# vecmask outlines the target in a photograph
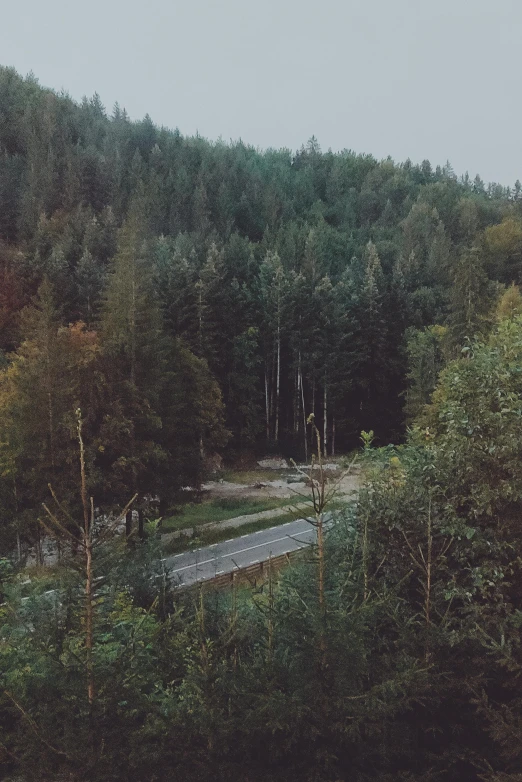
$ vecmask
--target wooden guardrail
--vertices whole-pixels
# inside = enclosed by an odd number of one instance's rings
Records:
[[[215,588],[225,588],[239,583],[248,584],[254,587],[268,578],[271,571],[273,574],[288,564],[297,554],[302,553],[302,549],[300,549],[274,557],[242,568],[238,568],[228,573],[224,573],[190,586],[200,586],[202,583],[211,585]]]

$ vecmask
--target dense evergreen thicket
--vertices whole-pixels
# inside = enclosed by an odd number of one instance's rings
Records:
[[[200,782],[235,779],[251,782],[436,782],[521,782],[522,770],[520,735],[522,694],[521,618],[522,406],[522,300],[511,290],[504,298],[490,337],[444,368],[431,403],[403,446],[372,450],[368,434],[363,461],[366,479],[357,504],[347,509],[327,535],[322,582],[315,550],[257,590],[175,592],[154,551],[143,548],[137,555],[114,545],[99,549],[91,667],[88,658],[82,582],[74,571],[63,571],[56,593],[47,594],[45,582],[38,582],[24,603],[21,580],[3,569],[6,603],[0,609],[0,772],[11,782],[67,779]]]
[[[521,187],[507,188],[455,176],[449,164],[433,170],[429,162],[396,164],[347,151],[322,153],[314,138],[296,154],[286,150],[259,151],[242,143],[214,143],[156,127],[149,117],[133,123],[117,104],[109,117],[97,96],[78,105],[5,68],[0,71],[0,348],[9,354],[25,337],[19,314],[46,278],[60,301],[59,324],[83,322],[87,331],[96,331],[101,351],[111,353],[130,347],[135,326],[142,342],[132,360],[145,384],[166,358],[164,337],[205,362],[222,395],[230,454],[258,446],[300,456],[305,450],[304,420],[314,411],[328,452],[353,447],[361,430],[372,428],[382,444],[404,434],[403,393],[406,388],[406,329],[447,324],[446,346],[453,348],[479,331],[495,293],[495,283],[519,282],[522,266]],[[133,405],[146,401],[153,419],[164,420],[159,390],[153,400],[142,387]],[[153,427],[145,435],[153,451],[166,446]],[[120,380],[108,377],[112,400],[115,386]],[[198,367],[185,351],[184,366]],[[119,337],[104,341],[113,328],[119,329]],[[130,415],[128,398],[118,412]],[[134,313],[134,284],[140,289]]]
[[[133,123],[117,105],[109,118],[97,97],[78,105],[5,68],[0,70],[0,510],[3,551],[11,552],[16,530],[29,539],[53,488],[66,537],[84,511],[88,530],[87,488],[102,509],[121,507],[135,494],[138,509],[151,494],[167,505],[184,484],[201,481],[204,454],[225,447],[230,454],[273,448],[298,457],[310,449],[305,419],[314,412],[325,454],[357,444],[361,429],[375,431],[374,443],[405,442],[375,450],[365,434],[365,482],[357,503],[346,509],[326,537],[325,557],[319,569],[316,550],[256,591],[181,593],[172,587],[153,543],[132,547],[97,537],[94,583],[81,575],[82,550],[68,566],[26,584],[8,559],[0,559],[0,775],[12,782],[75,780],[306,782],[481,782],[522,782],[521,693],[522,301],[515,286],[522,276],[522,191],[455,177],[451,169],[376,160],[350,152],[322,153],[313,138],[298,154],[210,142],[155,127],[149,118]],[[78,421],[82,426],[87,484],[78,489]]]

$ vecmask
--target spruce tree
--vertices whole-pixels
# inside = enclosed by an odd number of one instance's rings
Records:
[[[137,202],[120,232],[117,254],[113,260],[102,307],[100,323],[100,341],[102,370],[106,383],[103,419],[100,426],[99,437],[102,469],[105,476],[108,495],[121,504],[129,494],[139,493],[140,498],[155,489],[155,474],[167,456],[159,443],[161,428],[159,401],[165,366],[165,347],[161,312],[153,287],[144,244],[146,233]]]
[[[494,287],[485,272],[482,258],[478,248],[474,247],[466,249],[458,260],[454,272],[450,303],[450,313],[448,317],[448,341],[451,350],[456,353],[463,348],[474,338],[486,333],[490,324],[489,313],[493,303]]]

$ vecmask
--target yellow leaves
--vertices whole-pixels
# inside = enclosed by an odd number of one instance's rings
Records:
[[[396,490],[404,487],[406,482],[406,472],[398,456],[394,456],[389,460],[388,471],[388,486]]]
[[[498,321],[511,320],[518,315],[522,314],[522,298],[518,286],[512,285],[503,294],[497,306],[496,313],[496,317]]]
[[[522,223],[514,218],[506,218],[503,222],[497,225],[491,226],[484,231],[484,239],[486,248],[492,256],[500,255],[504,257],[509,256],[522,248]]]
[[[429,326],[428,329],[440,342],[444,338],[447,332],[447,328],[448,327],[436,324],[435,325]]]

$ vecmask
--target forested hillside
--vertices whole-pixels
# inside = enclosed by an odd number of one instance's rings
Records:
[[[522,402],[522,298],[512,289],[502,299],[490,337],[447,366],[421,422],[403,446],[374,449],[367,434],[362,459],[366,480],[357,504],[348,505],[326,537],[321,565],[315,545],[295,564],[257,587],[179,592],[153,548],[104,543],[96,549],[96,589],[89,631],[81,550],[71,566],[27,584],[6,561],[0,560],[0,581],[7,601],[0,608],[0,775],[11,782],[108,781],[279,782],[519,782],[522,777],[521,720],[522,690],[521,618]]]
[[[78,104],[4,68],[0,79],[0,778],[15,782],[186,780],[190,782],[514,782],[522,780],[521,528],[522,500],[522,259],[522,185],[507,188],[455,176],[451,168],[382,161],[348,151],[323,153],[314,138],[296,154],[183,137],[146,119],[133,123],[117,105],[109,116],[97,96]],[[269,452],[309,458],[317,437],[324,456],[359,447],[364,481],[357,500],[335,511],[323,538],[323,505],[315,517],[322,536],[276,577],[270,565],[266,582],[219,591],[177,589],[156,536],[144,534],[143,513],[152,496],[162,513],[205,474],[205,457],[219,452],[232,462]],[[15,545],[33,540],[42,528],[65,545],[62,559],[51,569],[24,570]],[[113,535],[115,508],[124,513],[133,497],[140,521],[138,536]]]
[[[295,155],[287,150],[258,151],[242,143],[214,143],[155,126],[149,117],[134,123],[117,104],[109,114],[96,96],[79,104],[5,68],[0,71],[0,342],[4,370],[0,380],[1,501],[5,518],[31,516],[53,482],[64,499],[71,495],[71,467],[76,407],[83,412],[92,488],[99,502],[118,503],[133,494],[159,494],[165,504],[183,484],[197,484],[202,474],[202,454],[220,450],[232,458],[243,452],[275,450],[299,458],[309,451],[304,422],[313,411],[328,454],[354,447],[362,429],[373,429],[380,444],[403,438],[406,421],[428,400],[440,363],[458,352],[468,339],[488,328],[488,315],[502,285],[519,280],[522,267],[522,196],[520,182],[511,189],[455,176],[450,166],[400,164],[350,152],[322,152],[314,138]]]

